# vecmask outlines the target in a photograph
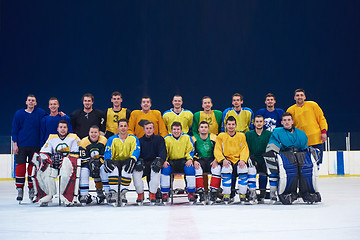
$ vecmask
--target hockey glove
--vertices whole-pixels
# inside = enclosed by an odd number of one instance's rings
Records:
[[[136,160],[133,158],[129,158],[125,160],[125,167],[124,169],[126,172],[131,174],[134,170],[135,164],[136,164]]]
[[[143,159],[141,158],[140,157],[136,163],[135,167],[135,171],[139,172],[143,171],[144,168],[143,163]]]
[[[91,177],[95,178],[99,178],[100,176],[100,168],[102,164],[100,161],[100,159],[90,159],[89,163],[90,175]]]
[[[160,157],[156,157],[154,161],[151,164],[151,168],[155,173],[159,173],[161,169],[164,162]]]
[[[52,158],[52,168],[57,169],[59,169],[61,166],[62,162],[62,158],[63,158],[62,154],[57,152],[57,153],[54,154]]]
[[[112,160],[108,159],[105,159],[104,164],[104,169],[106,173],[108,173],[112,172],[115,168],[115,166]]]

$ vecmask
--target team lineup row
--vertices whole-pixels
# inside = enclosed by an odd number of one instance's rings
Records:
[[[253,116],[248,123],[248,129],[242,131],[238,129],[238,124],[244,117],[244,115],[238,119],[234,116],[224,114],[226,117],[222,125],[223,131],[217,136],[211,132],[212,118],[198,120],[203,124],[198,124],[197,131],[193,137],[193,142],[189,135],[183,133],[183,122],[173,119],[170,129],[170,135],[165,136],[163,149],[166,155],[160,156],[154,153],[155,147],[151,137],[146,134],[146,126],[151,126],[153,133],[156,133],[156,121],[142,117],[136,121],[136,126],[141,129],[143,136],[138,140],[136,135],[141,136],[140,130],[135,136],[131,134],[131,121],[136,115],[134,110],[130,117],[130,123],[118,121],[118,133],[108,139],[106,149],[104,152],[104,160],[100,161],[94,161],[95,158],[87,156],[87,162],[82,157],[82,144],[80,144],[80,159],[82,159],[81,169],[80,192],[84,202],[87,195],[88,187],[88,176],[96,169],[99,176],[94,178],[97,183],[99,195],[103,192],[100,187],[102,179],[104,189],[107,196],[108,202],[117,201],[112,197],[115,191],[114,187],[119,181],[119,171],[121,172],[120,179],[120,200],[126,202],[125,192],[133,176],[134,184],[139,195],[138,200],[141,203],[143,199],[143,188],[140,183],[143,176],[147,176],[150,192],[150,198],[152,201],[159,184],[151,185],[152,179],[159,179],[161,187],[163,201],[166,202],[170,184],[170,174],[172,171],[185,173],[187,184],[187,191],[191,202],[195,201],[194,191],[199,192],[200,202],[205,202],[204,189],[202,175],[203,172],[212,174],[210,185],[210,200],[214,200],[216,197],[215,193],[219,187],[222,178],[223,196],[224,202],[230,202],[234,195],[234,176],[239,176],[238,184],[241,202],[244,202],[246,198],[251,202],[256,201],[255,186],[256,188],[256,168],[260,174],[259,180],[260,192],[260,202],[263,198],[263,190],[262,186],[265,179],[265,188],[267,181],[266,173],[268,172],[262,155],[265,151],[266,145],[273,146],[274,152],[279,152],[284,145],[280,140],[277,144],[268,145],[268,141],[257,142],[261,136],[271,135],[262,133],[272,133],[263,129],[264,123],[264,117],[259,116],[255,118],[255,122],[262,122],[261,127],[255,123],[255,130],[248,131],[253,123]],[[58,142],[56,146],[52,144],[54,151],[47,151],[51,157],[42,159],[40,162],[47,162],[51,166],[54,164],[50,162],[62,162],[66,156],[67,161],[71,156],[71,152],[66,144]],[[306,149],[308,141],[307,137],[304,133],[305,138],[297,133],[302,131],[292,128],[292,123],[288,132],[290,132],[292,140],[300,138],[302,145],[294,146],[297,141],[284,144],[290,147],[296,147],[302,150]],[[228,112],[234,112],[238,115],[246,109],[241,109],[242,97],[240,94],[234,94],[233,101],[234,108],[228,110]],[[68,138],[58,132],[58,135],[51,135],[41,151],[44,153],[44,148],[49,145],[50,140],[58,139],[62,140]],[[149,98],[142,98],[142,109],[148,109],[150,113],[151,101]],[[23,146],[19,146],[18,153],[16,159],[20,156],[26,161],[26,157],[23,150]],[[252,133],[256,133],[255,144],[248,144]],[[95,130],[91,127],[89,137],[85,137],[81,142],[86,141],[89,143],[94,143],[91,139],[91,129]],[[19,182],[17,177],[17,183],[18,191],[23,188],[25,180]],[[277,181],[273,181],[270,174],[270,189],[277,186]],[[238,98],[240,105],[240,112],[236,111],[236,105],[234,102]],[[203,100],[203,105],[208,99],[211,106],[211,99],[206,96]],[[325,129],[320,129],[321,134],[326,134],[327,125]],[[151,134],[151,136],[157,136],[156,139],[164,139],[156,134]],[[101,154],[95,154],[94,151],[90,151],[95,156],[101,156]],[[126,124],[126,131],[120,127]],[[132,142],[132,147],[127,145],[128,141]],[[86,96],[84,96],[84,111],[85,109]],[[82,179],[87,179],[87,184],[84,184]],[[180,95],[173,98],[179,98],[180,102],[182,103]],[[220,129],[221,124],[217,124],[218,132]],[[122,152],[128,151],[132,149],[131,154]],[[45,203],[45,200],[40,201],[38,193],[38,201]],[[211,113],[215,112],[209,106]],[[89,120],[89,115],[83,117]],[[162,141],[157,140],[157,146]],[[65,150],[59,151],[59,146]],[[107,139],[99,136],[98,142],[102,138]],[[66,121],[61,121],[66,123],[66,129],[68,125]],[[249,148],[251,157],[249,161]],[[61,168],[56,170],[61,173]],[[273,193],[272,200],[276,197]],[[244,134],[241,132],[246,132],[246,139]],[[215,144],[213,143],[221,141],[221,143]],[[145,157],[150,153],[151,157]],[[167,112],[162,116],[165,118]],[[18,165],[23,164],[17,161]],[[304,96],[306,92],[301,92]],[[261,148],[259,143],[263,143]],[[57,153],[62,151],[62,155]],[[52,173],[52,177],[57,174]],[[135,139],[131,141],[126,139]],[[29,187],[32,188],[29,181]],[[73,201],[67,201],[68,204]],[[209,147],[211,142],[212,148]],[[89,170],[88,174],[85,169]],[[96,130],[100,130],[98,126]],[[59,131],[60,124],[57,130]]]

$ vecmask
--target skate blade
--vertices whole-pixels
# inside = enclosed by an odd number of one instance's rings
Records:
[[[137,202],[138,207],[139,206],[143,206],[143,202]]]

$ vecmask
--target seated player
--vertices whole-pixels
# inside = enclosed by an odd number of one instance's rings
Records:
[[[254,123],[255,129],[249,131],[245,133],[246,139],[249,149],[250,154],[250,158],[255,166],[258,174],[259,174],[259,184],[260,194],[258,197],[258,203],[264,203],[265,193],[266,195],[267,177],[267,170],[265,162],[263,155],[264,154],[272,132],[264,129],[264,117],[260,115],[256,115]],[[256,175],[249,176],[249,186],[250,184],[250,178],[256,179]],[[256,181],[254,181],[253,184],[256,184]]]
[[[50,134],[48,139],[40,151],[40,155],[36,154],[32,160],[36,169],[35,179],[37,191],[36,202],[40,204],[40,206],[47,206],[56,192],[55,178],[60,176],[59,190],[60,200],[66,205],[71,205],[77,203],[78,184],[74,182],[78,182],[80,159],[78,159],[79,149],[78,145],[80,140],[76,134],[68,133],[68,124],[66,120],[60,120],[58,126],[58,134]]]
[[[79,152],[81,161],[80,184],[80,203],[83,204],[91,203],[91,197],[89,194],[89,177],[92,177],[94,179],[98,200],[99,204],[103,202],[105,198],[102,188],[103,188],[102,183],[100,177],[100,168],[104,161],[104,153],[107,140],[104,136],[100,136],[100,131],[98,126],[94,125],[90,126],[89,135],[81,140],[79,146]]]
[[[119,200],[121,205],[127,204],[126,194],[131,181],[132,174],[138,158],[140,154],[140,146],[138,138],[133,135],[128,135],[128,121],[125,119],[119,119],[118,126],[119,133],[109,138],[106,145],[104,157],[105,159],[103,164],[100,169],[100,174],[108,203],[117,206]],[[120,184],[120,200],[118,198],[119,172],[121,173]]]
[[[291,113],[285,112],[282,116],[282,125],[285,127],[276,128],[271,136],[268,144],[264,156],[269,173],[271,204],[275,203],[277,200],[276,194],[278,194],[280,201],[284,204],[290,204],[298,198],[297,190],[298,184],[300,195],[304,201],[312,203],[321,201],[321,197],[317,190],[318,168],[317,169],[318,154],[315,149],[311,148],[308,149],[307,142],[308,140],[306,135],[303,131],[293,127],[293,119]]]
[[[145,121],[144,126],[144,136],[139,139],[140,145],[140,156],[134,170],[133,175],[133,179],[136,190],[138,194],[137,203],[140,205],[142,205],[144,198],[144,186],[142,178],[146,176],[147,181],[149,188],[150,195],[149,196],[151,205],[154,205],[156,202],[156,194],[158,189],[160,185],[160,172],[163,164],[167,157],[167,153],[165,143],[163,137],[154,134],[154,124],[150,121]]]
[[[199,202],[202,203],[208,202],[205,195],[204,182],[203,174],[213,174],[211,179],[210,188],[214,185],[217,190],[220,185],[220,173],[217,174],[212,171],[215,168],[210,168],[214,161],[214,156],[213,152],[215,144],[216,135],[209,132],[209,125],[207,121],[202,121],[199,125],[198,130],[198,134],[196,134],[192,137],[193,139],[195,150],[194,161],[196,185],[196,191],[199,195]]]
[[[177,173],[184,173],[187,185],[186,189],[188,193],[188,198],[191,204],[196,201],[194,194],[195,190],[195,169],[193,165],[193,159],[194,149],[193,144],[191,138],[188,134],[182,133],[182,127],[181,123],[174,121],[171,126],[171,130],[172,134],[169,135],[164,138],[167,151],[167,159],[164,163],[161,172],[161,180],[160,182],[162,195],[162,199],[163,203],[168,202],[168,194],[170,190],[170,175],[172,172]]]
[[[246,196],[248,185],[248,171],[257,173],[255,167],[250,164],[249,167],[249,171],[247,164],[249,156],[249,152],[244,133],[238,132],[236,130],[237,125],[236,120],[233,116],[229,116],[225,121],[226,127],[226,132],[221,133],[217,136],[214,150],[214,154],[216,161],[212,166],[217,173],[221,173],[223,190],[223,200],[226,205],[232,201],[235,194],[235,183],[237,175],[238,177],[238,184],[240,197],[240,201],[243,205],[246,200]],[[256,198],[255,188],[250,189],[249,200],[252,203]],[[211,201],[213,201],[215,197],[212,190],[211,193]]]

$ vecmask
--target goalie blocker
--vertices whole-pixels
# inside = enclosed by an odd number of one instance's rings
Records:
[[[34,166],[31,178],[32,177],[35,184],[35,202],[41,205],[46,205],[52,201],[52,197],[56,194],[56,187],[55,178],[60,175],[59,182],[60,190],[59,194],[61,202],[65,203],[65,205],[72,205],[78,202],[77,200],[77,196],[79,188],[80,164],[81,160],[75,157],[68,156],[63,158],[60,162],[59,169],[54,168],[55,162],[50,158],[48,154],[42,153],[35,153],[32,160]]]
[[[277,154],[274,152],[268,152],[263,155],[267,166],[270,179],[270,190],[277,191],[280,201],[284,204],[290,204],[298,198],[298,186],[300,196],[305,202],[309,203],[320,202],[322,197],[318,191],[318,169],[317,165],[318,155],[318,150],[310,147],[305,150],[306,151],[299,152],[291,150]]]

